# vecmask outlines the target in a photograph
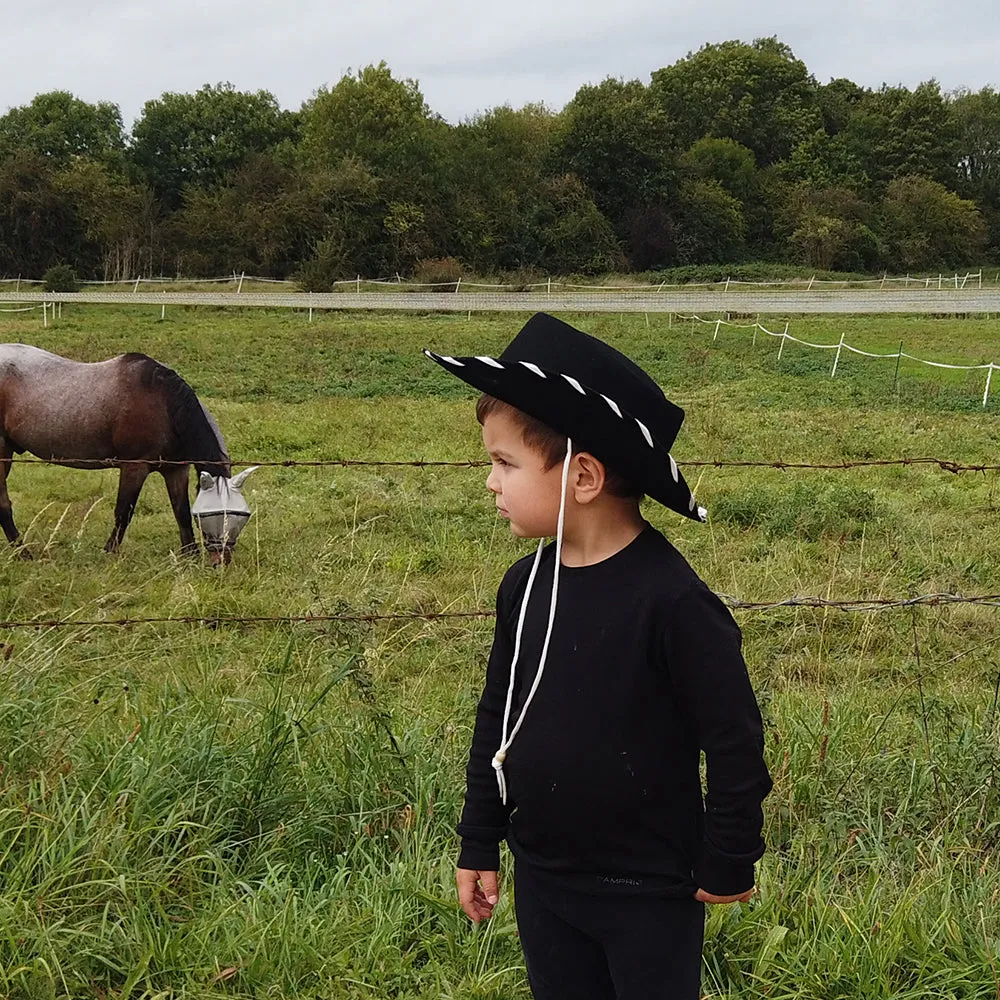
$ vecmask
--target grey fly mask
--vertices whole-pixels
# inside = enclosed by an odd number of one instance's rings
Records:
[[[216,563],[221,559],[228,563],[239,535],[249,520],[251,511],[241,491],[241,487],[249,475],[258,467],[254,466],[246,469],[230,479],[201,471],[199,478],[199,490],[191,509],[192,515],[201,530],[206,548]]]

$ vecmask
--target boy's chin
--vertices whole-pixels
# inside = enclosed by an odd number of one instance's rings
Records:
[[[534,539],[545,538],[555,534],[555,528],[548,532],[537,530],[537,528],[526,527],[510,522],[510,528],[512,535],[519,538]]]

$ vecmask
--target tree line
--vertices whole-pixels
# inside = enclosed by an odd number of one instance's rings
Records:
[[[713,43],[653,73],[648,84],[611,78],[583,86],[563,109],[499,106],[452,126],[431,110],[414,80],[396,78],[384,63],[352,72],[290,112],[267,91],[243,92],[225,83],[149,100],[129,131],[115,103],[87,103],[63,91],[42,94],[0,117],[0,274],[37,277],[54,265],[71,264],[81,277],[120,280],[156,275],[206,276],[237,271],[298,281],[318,290],[343,277],[468,272],[482,275],[593,274],[760,261],[862,273],[961,267],[1000,257],[1000,93],[990,88],[944,93],[933,79],[916,87],[865,88],[843,78],[820,84],[780,39]]]

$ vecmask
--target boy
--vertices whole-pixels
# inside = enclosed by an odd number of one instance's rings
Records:
[[[643,494],[695,520],[705,519],[668,451],[684,417],[646,373],[618,351],[549,315],[534,315],[499,358],[428,356],[484,393],[476,407],[492,469],[486,483],[515,536],[543,539],[536,554],[512,565],[499,587],[495,633],[470,753],[457,878],[460,904],[473,922],[489,918],[498,898],[499,842],[506,838],[514,856],[515,910],[531,988],[535,1000],[695,1000],[699,996],[704,904],[747,900],[754,888],[754,862],[763,854],[761,802],[772,786],[762,758],[762,724],[740,649],[740,632],[731,615],[665,538],[642,518],[638,504]],[[706,755],[708,791],[703,802],[699,772],[700,750]]]

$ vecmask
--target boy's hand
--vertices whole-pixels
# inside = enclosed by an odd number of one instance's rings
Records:
[[[715,904],[724,904],[736,902],[748,902],[756,890],[756,886],[741,894],[737,895],[720,896],[711,894],[699,888],[694,896],[696,900],[704,903]]]
[[[466,914],[475,924],[490,917],[499,897],[498,880],[500,874],[496,871],[479,871],[459,868],[456,875],[459,903]]]

